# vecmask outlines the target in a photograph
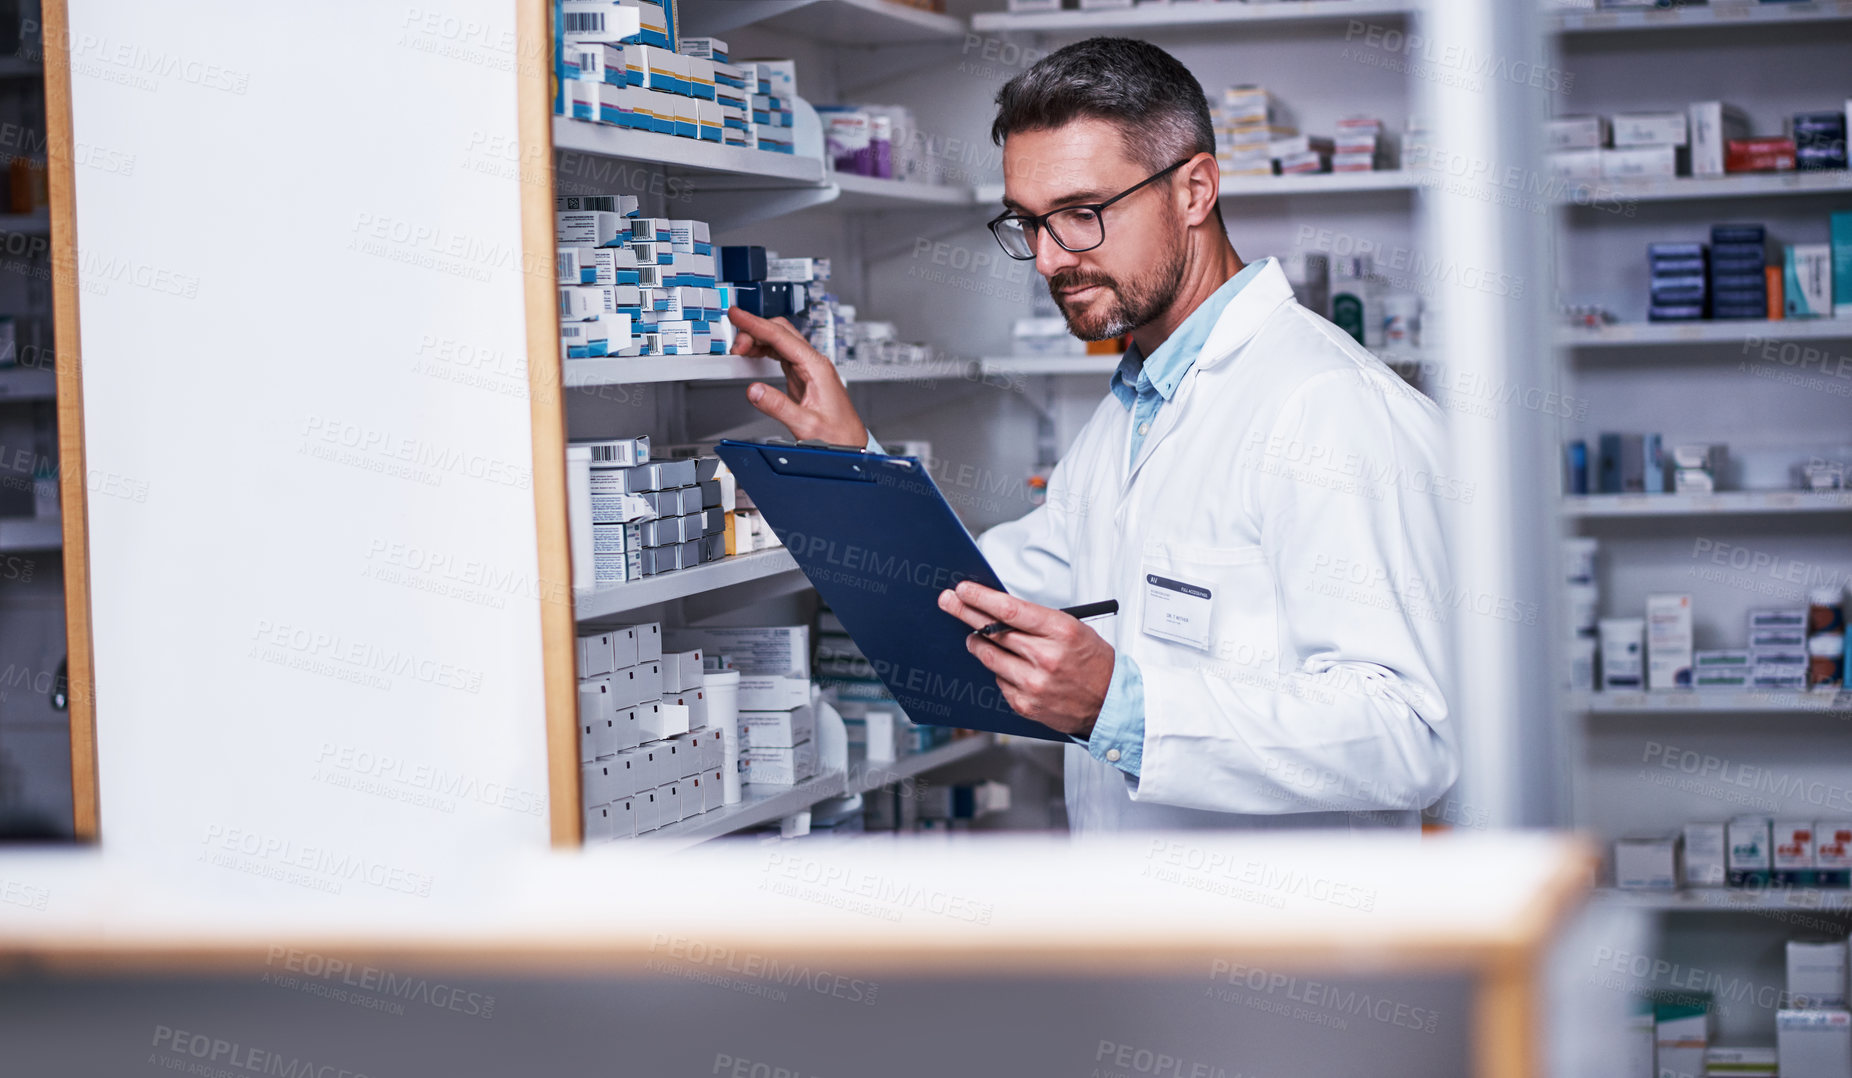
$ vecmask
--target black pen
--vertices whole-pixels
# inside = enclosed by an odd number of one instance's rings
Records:
[[[1107,600],[1068,608],[1062,608],[1061,612],[1081,620],[1111,614],[1118,613],[1118,604],[1116,600]],[[1010,631],[1014,628],[1002,622],[994,622],[975,631],[976,635],[991,637],[1006,631]]]

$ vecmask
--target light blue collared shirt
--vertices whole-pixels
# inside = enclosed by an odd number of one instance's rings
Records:
[[[1261,271],[1268,259],[1249,264],[1221,286],[1189,316],[1148,358],[1142,356],[1136,344],[1130,345],[1109,386],[1115,397],[1132,413],[1128,468],[1136,461],[1160,408],[1173,397],[1181,382],[1193,366],[1209,336],[1231,299]],[[1089,739],[1081,742],[1093,756],[1136,778],[1141,772],[1145,714],[1142,674],[1134,661],[1122,650],[1116,657],[1112,681]]]

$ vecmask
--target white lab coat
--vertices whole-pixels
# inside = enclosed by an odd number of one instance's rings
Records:
[[[1141,775],[1136,780],[1077,746],[1066,748],[1066,802],[1073,831],[1209,827],[1409,827],[1457,778],[1458,745],[1441,686],[1447,685],[1446,612],[1453,603],[1438,501],[1463,491],[1442,473],[1443,435],[1439,410],[1342,331],[1299,305],[1276,262],[1267,266],[1230,301],[1173,398],[1158,410],[1137,460],[1128,468],[1130,411],[1108,394],[1050,478],[1045,506],[982,535],[980,546],[1010,592],[1052,607],[1117,598],[1118,615],[1090,623],[1142,670],[1146,714]],[[1210,588],[1212,634],[1206,651],[1142,632],[1147,572]]]

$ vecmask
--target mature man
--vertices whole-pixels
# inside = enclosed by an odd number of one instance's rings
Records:
[[[1431,483],[1443,454],[1438,410],[1336,327],[1298,304],[1273,258],[1244,265],[1221,223],[1214,133],[1200,84],[1173,56],[1145,42],[1098,37],[1053,52],[1000,91],[992,137],[1003,146],[1006,212],[989,225],[1006,254],[1035,262],[1074,334],[1082,339],[1133,338],[1105,397],[1051,477],[1045,506],[983,535],[980,545],[1012,595],[967,583],[941,595],[941,608],[974,628],[1001,619],[1015,630],[968,641],[1016,712],[1070,736],[1065,769],[1070,822],[1076,831],[1155,827],[1408,825],[1457,778],[1457,740],[1444,702],[1446,555]],[[748,399],[799,437],[856,445],[873,442],[830,365],[790,327],[733,310],[739,353],[781,360],[790,394],[755,383]],[[1100,633],[1056,608],[1114,597],[1121,611]]]

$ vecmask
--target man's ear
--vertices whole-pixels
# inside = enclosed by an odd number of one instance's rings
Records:
[[[1200,152],[1179,170],[1183,177],[1188,196],[1185,213],[1186,224],[1191,227],[1197,226],[1213,216],[1218,206],[1220,181],[1219,166],[1213,154]]]

